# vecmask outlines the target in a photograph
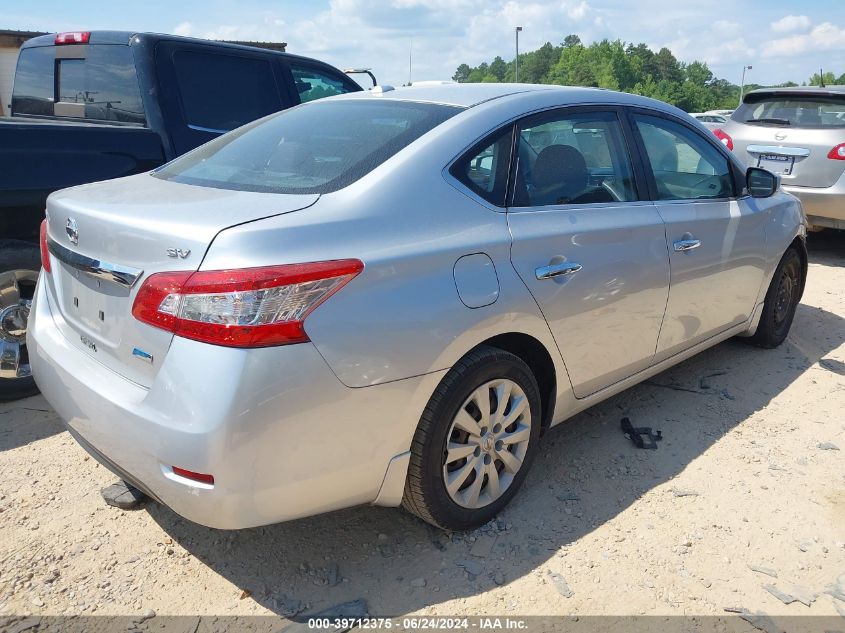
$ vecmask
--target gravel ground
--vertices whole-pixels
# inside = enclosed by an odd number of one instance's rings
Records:
[[[141,511],[125,512],[105,506],[98,491],[115,479],[73,442],[41,397],[0,405],[0,615],[105,614],[142,616],[192,614],[227,615],[308,613],[361,597],[372,614],[686,614],[723,614],[726,607],[778,615],[845,615],[845,319],[845,236],[824,235],[812,237],[809,283],[787,343],[777,350],[763,351],[735,341],[726,342],[578,416],[550,432],[521,493],[498,520],[470,534],[442,534],[399,510],[366,507],[238,533],[197,527],[152,502]],[[660,428],[664,438],[657,450],[637,450],[618,429],[621,416],[629,416],[634,425]]]

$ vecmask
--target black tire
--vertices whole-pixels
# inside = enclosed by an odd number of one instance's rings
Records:
[[[22,270],[37,273],[41,268],[39,248],[31,243],[10,240],[0,243],[0,280],[6,272]],[[12,378],[0,376],[0,401],[11,401],[37,394],[38,390],[32,377]],[[35,287],[34,282],[27,280],[27,283],[20,284],[20,293],[22,297],[32,300]],[[24,346],[22,353],[22,360],[28,362]],[[0,331],[0,344],[2,344],[5,333]],[[0,306],[1,312],[4,306]]]
[[[449,530],[466,530],[485,524],[507,505],[523,482],[538,448],[541,426],[541,398],[536,379],[528,365],[515,355],[497,348],[483,346],[469,353],[448,372],[432,396],[421,418],[412,442],[410,463],[402,503],[404,508],[434,526]],[[497,499],[480,508],[463,507],[454,501],[447,492],[444,476],[446,448],[455,418],[470,396],[487,383],[502,379],[515,383],[525,395],[530,416],[530,435],[521,465]],[[501,451],[497,441],[492,468],[504,466],[495,456]],[[483,475],[481,486],[487,486],[487,475]],[[485,454],[480,457],[486,460],[491,459]],[[525,418],[520,414],[519,420],[524,422]],[[497,412],[504,415],[506,411]]]
[[[803,261],[798,251],[794,247],[790,247],[783,256],[774,274],[765,298],[763,310],[756,333],[749,339],[752,344],[765,348],[774,348],[780,345],[787,337],[799,302],[802,294],[805,276]]]

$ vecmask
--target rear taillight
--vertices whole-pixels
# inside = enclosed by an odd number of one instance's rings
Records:
[[[733,141],[731,137],[721,129],[715,129],[713,133],[729,150],[733,151],[734,147]]]
[[[48,223],[46,217],[42,222],[40,228],[40,236],[39,241],[40,245],[41,263],[42,267],[47,273],[51,273],[51,265],[47,243]]]
[[[837,160],[845,160],[845,143],[843,143],[838,145],[831,149],[827,156],[828,159]]]
[[[54,41],[55,45],[78,44],[88,44],[90,39],[91,32],[66,32],[56,34]]]
[[[171,332],[178,336],[213,344],[234,347],[261,347],[305,342],[309,340],[304,328],[304,320],[314,309],[363,270],[363,262],[352,259],[245,269],[152,274],[139,289],[131,312],[137,320]]]

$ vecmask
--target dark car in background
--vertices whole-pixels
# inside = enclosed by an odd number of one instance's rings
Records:
[[[746,94],[741,105],[724,126],[713,132],[749,166],[763,167],[781,176],[784,189],[800,198],[811,228],[845,229],[845,86],[759,89]]]
[[[35,393],[25,343],[28,316],[40,264],[38,233],[48,195],[61,188],[148,171],[222,134],[264,116],[309,100],[363,89],[342,71],[313,59],[260,48],[158,34],[104,31],[51,34],[28,40],[20,50],[9,117],[0,118],[0,401]]]

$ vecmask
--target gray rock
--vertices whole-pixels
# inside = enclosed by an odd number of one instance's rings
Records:
[[[767,575],[774,578],[778,578],[777,571],[773,569],[761,566],[749,564],[748,567],[751,570],[755,572]]]
[[[558,592],[565,598],[571,598],[575,593],[570,589],[563,576],[554,572],[549,572],[548,575],[552,583]]]
[[[455,562],[458,566],[463,568],[466,572],[475,576],[480,575],[483,571],[483,565],[479,562],[469,559],[466,559]]]
[[[682,497],[695,496],[699,496],[698,492],[692,490],[674,489],[672,491],[674,497]]]
[[[496,572],[498,573],[494,574],[493,579],[494,583],[499,586],[504,585],[506,580],[504,574],[500,572]]]
[[[818,449],[825,450],[840,451],[839,447],[831,442],[822,442],[816,445]]]
[[[496,534],[488,534],[480,537],[473,545],[470,551],[470,555],[481,558],[489,556],[498,538]]]
[[[799,602],[809,607],[815,600],[817,595],[805,587],[798,586],[794,586],[790,589],[791,593],[787,593],[782,591],[772,584],[764,585],[762,587],[778,599],[785,604],[790,604],[794,602]]]
[[[421,588],[425,587],[427,583],[425,579],[420,577],[421,578],[416,578],[411,580],[410,583],[411,586],[417,588]]]

